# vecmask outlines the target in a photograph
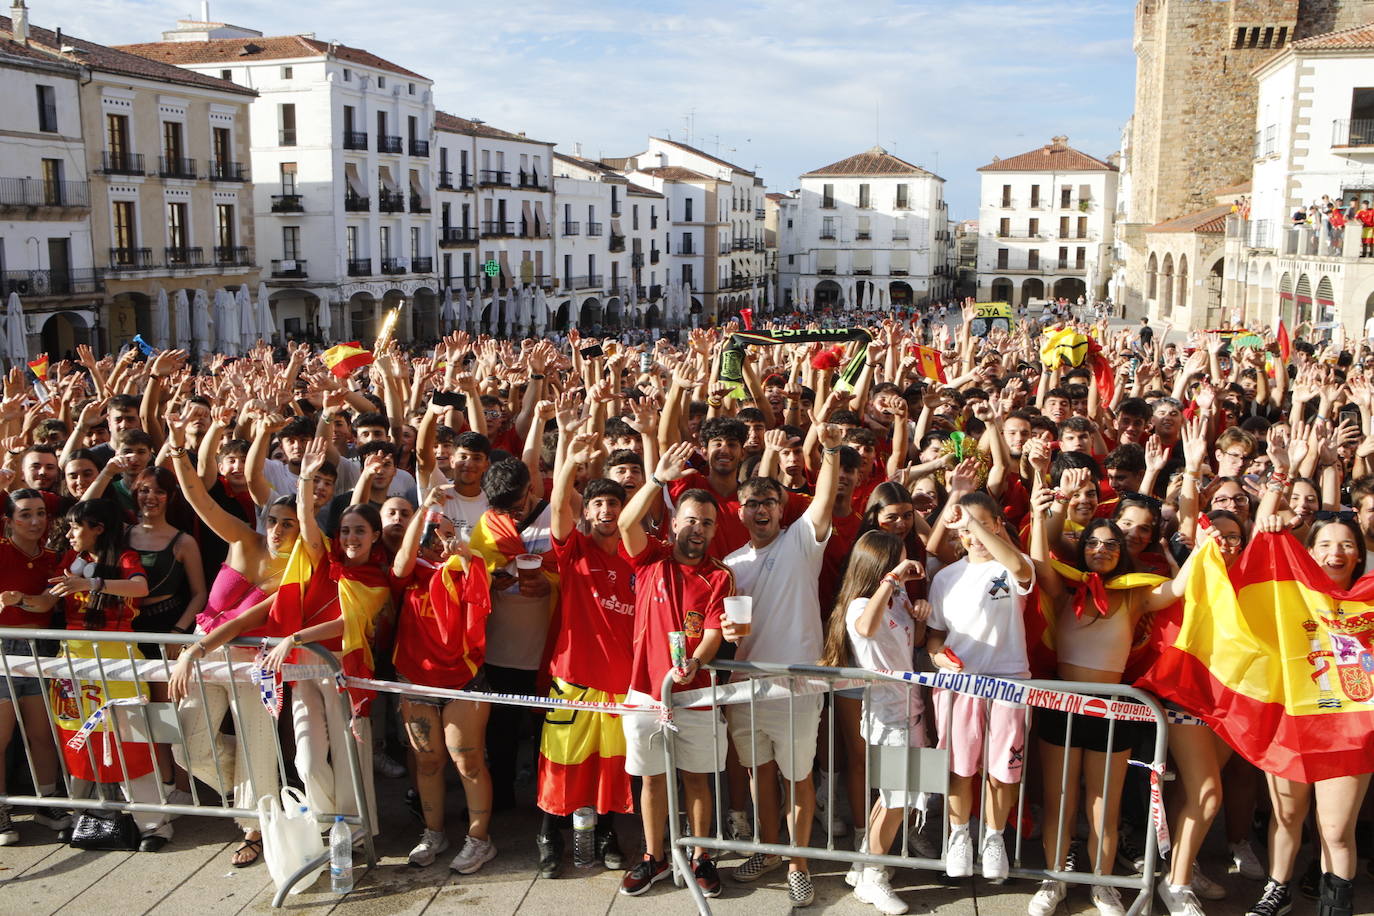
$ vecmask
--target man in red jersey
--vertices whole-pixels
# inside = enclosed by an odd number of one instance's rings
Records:
[[[715,496],[703,489],[681,490],[671,522],[672,542],[649,537],[639,523],[658,497],[657,488],[643,487],[618,519],[623,549],[635,574],[635,627],[628,703],[645,706],[658,704],[665,675],[672,669],[676,690],[709,687],[710,679],[703,667],[713,660],[721,644],[723,599],[734,594],[733,574],[708,553],[722,511]],[[619,892],[634,897],[671,872],[664,845],[664,822],[667,815],[665,733],[654,714],[637,713],[624,716],[627,772],[642,777],[641,813],[646,849],[643,859],[626,872]],[[708,775],[724,768],[726,745],[722,720],[709,709],[676,709],[673,746],[693,834],[703,837],[711,826],[711,795]],[[666,450],[653,475],[658,482],[669,485],[694,473],[688,466],[694,446],[680,442]],[[698,846],[692,860],[693,876],[708,897],[719,896],[721,885],[714,861]],[[687,660],[681,668],[673,668],[669,632],[684,633]]]
[[[579,473],[605,455],[600,436],[590,432],[572,436],[577,424],[560,424],[561,439],[555,460],[551,512],[551,534],[562,587],[553,630],[551,698],[593,702],[621,702],[629,684],[634,634],[634,596],[631,565],[618,553],[621,541],[618,523],[627,496],[624,486],[605,478],[590,480],[582,492],[580,525],[574,484]],[[634,811],[630,778],[625,769],[625,733],[618,718],[608,713],[554,709],[545,715],[540,744],[537,802],[544,816],[537,838],[540,877],[553,878],[561,874],[564,846],[562,831],[572,813],[586,807],[597,813],[596,854],[609,870],[623,868],[623,858],[614,829],[614,814]]]

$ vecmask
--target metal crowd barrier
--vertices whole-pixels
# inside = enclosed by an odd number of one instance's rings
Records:
[[[710,904],[691,875],[690,858],[692,847],[751,855],[756,853],[854,864],[944,871],[948,839],[948,750],[936,749],[937,735],[928,688],[912,680],[903,680],[862,669],[720,661],[708,666],[712,684],[706,691],[713,717],[719,719],[724,706],[748,703],[752,725],[757,702],[787,702],[790,739],[796,696],[819,693],[825,697],[822,724],[818,738],[827,752],[816,756],[815,772],[822,772],[821,760],[828,761],[823,845],[809,846],[758,842],[759,816],[756,796],[753,800],[754,841],[731,840],[724,835],[724,772],[715,773],[715,835],[695,836],[683,831],[684,815],[675,774],[675,741],[671,727],[664,745],[667,762],[668,832],[675,884],[689,888],[701,915],[710,916]],[[1009,877],[1061,881],[1074,885],[1113,887],[1137,894],[1127,905],[1128,916],[1149,913],[1159,853],[1158,829],[1164,815],[1159,791],[1167,757],[1167,714],[1152,695],[1130,686],[1083,682],[986,678],[973,675],[908,675],[938,681],[940,688],[981,697],[985,705],[997,700],[1026,706],[1026,761],[1004,837],[1015,827],[1015,846],[1008,844]],[[1090,868],[1101,856],[1102,830],[1097,849],[1089,851],[1088,872],[1045,869],[1024,863],[1027,776],[1040,770],[1029,765],[1031,746],[1038,743],[1030,718],[1036,706],[1068,712],[1064,744],[1071,744],[1075,722],[1095,718],[1107,721],[1106,747],[1113,747],[1118,723],[1113,704],[1123,702],[1148,707],[1153,727],[1153,760],[1136,762],[1151,769],[1150,823],[1145,824],[1144,864],[1139,875],[1095,874]],[[942,796],[940,859],[913,855],[908,825],[912,811],[909,807],[893,848],[884,856],[835,847],[835,793],[845,791],[836,774],[836,690],[862,690],[862,718],[869,711],[874,689],[905,690],[909,710],[916,690],[927,690],[926,708],[932,715],[920,717],[920,727],[929,726],[927,747],[908,747],[868,745],[865,766],[866,799],[871,806],[877,788]],[[984,730],[983,768],[974,780],[975,792],[970,825],[975,850],[981,850],[987,797],[988,728]],[[1057,823],[1070,832],[1066,850],[1072,847],[1074,824],[1063,825],[1069,754],[1064,755]],[[679,703],[670,672],[662,687],[670,716]],[[783,817],[795,807],[795,786],[791,783],[780,807]],[[1109,753],[1103,780],[1104,797],[1112,781],[1113,755]],[[713,734],[717,752],[727,726],[719,720]],[[867,824],[868,809],[852,813],[856,827]],[[1078,816],[1086,821],[1091,815],[1080,791]],[[952,704],[953,692],[942,696]],[[698,698],[695,709],[707,705]]]
[[[234,785],[226,781],[217,753],[212,753],[216,786],[205,783],[220,796],[217,805],[204,801],[196,779],[190,779],[192,805],[169,804],[164,781],[174,775],[163,771],[153,744],[169,744],[191,760],[184,712],[177,703],[152,701],[149,684],[169,681],[175,661],[162,658],[145,659],[137,650],[138,644],[189,645],[199,639],[195,635],[5,628],[0,633],[6,639],[27,643],[29,654],[0,653],[0,673],[14,698],[19,678],[37,678],[48,709],[49,738],[53,743],[63,794],[49,796],[0,794],[0,804],[137,814],[186,815],[257,820],[257,808],[233,808]],[[118,759],[123,799],[105,797],[101,783],[90,797],[77,797],[52,709],[54,703],[66,703],[78,718],[109,725],[106,731],[89,731],[100,741],[88,740],[78,752],[86,754],[92,770],[99,771],[98,754],[104,753],[108,766]],[[199,699],[204,725],[212,743],[222,741],[221,721],[211,721],[206,686],[245,682],[253,665],[230,654],[233,648],[257,649],[262,641],[238,639],[195,662],[188,698]],[[356,741],[351,734],[331,747],[346,746],[349,771],[358,814],[344,814],[345,823],[361,830],[368,871],[376,865],[373,831]],[[158,802],[135,801],[134,781],[128,777],[127,754],[138,744],[149,745]],[[342,675],[340,661],[317,643],[300,647],[313,655],[312,675],[332,679]],[[16,701],[16,720],[33,788],[42,785],[32,752],[36,736],[28,734]],[[293,885],[328,861],[328,845],[323,854],[299,869],[274,896],[272,907],[280,907]],[[245,735],[243,711],[238,690],[227,690],[228,710],[237,736]],[[273,718],[272,745],[280,787],[289,784],[288,771]],[[347,692],[340,691],[331,699],[339,702],[344,723],[353,715]],[[263,751],[239,740],[251,773],[251,754]],[[314,812],[322,824],[332,823],[339,812]],[[71,643],[91,643],[90,654],[72,651]],[[107,703],[121,694],[124,702]]]

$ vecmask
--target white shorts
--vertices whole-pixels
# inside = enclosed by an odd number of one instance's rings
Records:
[[[676,708],[673,713],[673,723],[678,731],[666,731],[673,739],[674,762],[679,770],[691,773],[715,773],[724,769],[728,742],[721,716],[710,709]],[[666,772],[664,737],[665,728],[654,713],[630,713],[621,717],[626,741],[626,770],[630,775],[643,777],[661,775]],[[632,705],[656,706],[657,702],[649,695],[631,690],[624,701]]]
[[[814,761],[823,699],[821,695],[801,695],[788,699],[736,704],[725,707],[730,736],[743,767],[750,768],[776,761],[783,777],[789,781],[800,781],[810,775]]]

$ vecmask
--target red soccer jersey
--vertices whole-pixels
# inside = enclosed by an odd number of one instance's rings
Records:
[[[726,556],[748,543],[750,539],[748,531],[739,518],[740,504],[737,490],[724,497],[712,487],[708,478],[702,473],[681,478],[668,484],[668,500],[673,508],[677,506],[682,493],[690,489],[702,489],[715,495],[719,505],[715,532],[707,548],[707,556],[722,562]],[[783,513],[782,526],[786,527],[802,515],[810,504],[810,497],[801,494],[787,493]],[[666,514],[660,532],[663,537],[671,538],[672,512]]]
[[[92,592],[66,596],[65,603],[66,629],[71,630],[87,629],[113,631],[131,631],[133,618],[139,613],[134,604],[134,599],[124,598],[102,593],[99,598],[100,606],[96,611],[89,607]],[[125,580],[137,577],[146,578],[146,572],[136,551],[126,550],[120,556],[116,573],[103,578]],[[60,570],[67,571],[78,556],[70,550],[60,563]]]
[[[821,570],[818,581],[818,591],[822,621],[828,621],[832,611],[847,560],[857,538],[862,521],[862,515],[856,510],[843,517],[836,516],[832,518],[832,531],[823,553]]]
[[[560,597],[550,669],[552,675],[570,683],[616,694],[623,694],[629,686],[635,634],[635,593],[632,583],[634,572],[629,562],[618,553],[608,554],[581,531],[573,530],[565,541],[553,540],[560,578]]]
[[[688,658],[695,652],[706,630],[720,629],[724,598],[734,595],[734,576],[722,563],[708,556],[695,566],[682,565],[674,558],[672,545],[663,540],[650,538],[647,547],[635,557],[626,557],[635,575],[634,644],[630,684],[632,689],[660,699],[662,683],[672,665],[668,632],[684,631]],[[689,685],[675,687],[675,691],[709,686],[709,675],[703,670]]]
[[[59,568],[59,557],[55,551],[41,547],[37,555],[31,556],[23,552],[7,538],[0,538],[0,575],[4,576],[0,583],[0,590],[16,590],[27,596],[41,595],[49,586],[48,580],[56,575]],[[5,606],[0,611],[0,627],[47,628],[51,621],[52,611],[39,613],[26,611],[16,606]]]
[[[481,665],[484,656],[485,620],[490,611],[489,580],[481,563],[474,563],[467,574],[454,576],[458,587],[457,599],[444,608],[436,609],[431,593],[438,567],[418,559],[411,575],[399,583],[405,590],[400,607],[394,651],[394,663],[398,675],[416,684],[447,689],[462,689],[470,682]]]

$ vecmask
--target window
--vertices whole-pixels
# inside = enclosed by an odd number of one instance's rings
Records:
[[[384,89],[386,85],[386,77],[378,75],[377,80],[377,84],[379,89]]]
[[[1066,268],[1068,264],[1068,249],[1065,245],[1058,248],[1058,258],[1060,269]]]
[[[636,231],[639,230],[639,205],[636,204],[631,207],[631,215],[632,231]]]
[[[413,82],[408,84],[408,95],[415,95],[415,85]]]
[[[46,85],[36,86],[38,120],[39,130],[43,132],[57,132],[58,128],[56,112],[55,87]]]
[[[296,226],[286,226],[282,230],[283,258],[289,260],[299,260],[301,256],[300,227]]]
[[[293,195],[297,193],[296,189],[297,185],[297,164],[294,162],[284,162],[280,164],[281,188],[282,195]]]
[[[417,259],[422,256],[421,237],[421,228],[413,225],[410,229],[410,258]]]
[[[222,69],[220,72],[220,78],[225,81],[232,81],[232,70],[228,69]]]
[[[223,249],[232,249],[235,245],[236,232],[235,221],[235,206],[231,204],[216,204],[216,236],[218,246]]]
[[[418,139],[418,119],[414,116],[409,116],[407,124],[407,135],[410,142],[413,143]]]
[[[63,164],[62,160],[46,158],[41,161],[44,189],[44,202],[49,205],[59,205],[63,203],[63,190],[61,185],[63,172],[62,168]]]
[[[279,114],[280,146],[296,146],[296,112],[294,104],[279,104]]]
[[[1031,185],[1030,200],[1030,206],[1037,209],[1040,205],[1040,195],[1041,185]]]
[[[355,260],[359,258],[359,226],[346,226],[346,254],[348,260]]]
[[[183,135],[181,122],[163,122],[163,147],[168,169],[171,173],[179,173],[183,151]]]
[[[1070,217],[1060,217],[1059,222],[1059,230],[1058,234],[1060,238],[1068,238],[1070,233]]]
[[[1039,250],[1031,249],[1027,255],[1027,269],[1031,270],[1035,270],[1039,268]]]
[[[822,201],[821,206],[824,208],[834,208],[835,204],[834,191],[834,184],[824,184],[822,190]]]
[[[1077,232],[1076,237],[1080,239],[1084,239],[1088,237],[1087,227],[1088,217],[1077,217]]]
[[[1080,246],[1076,248],[1075,261],[1075,269],[1081,270],[1085,268],[1086,251],[1085,247]]]
[[[682,266],[682,272],[681,279],[688,289],[692,289],[694,285],[694,265],[690,264],[686,264]]]
[[[1067,208],[1071,206],[1072,190],[1071,186],[1067,185],[1061,186],[1060,203],[1060,208]]]
[[[122,158],[129,153],[129,144],[128,121],[127,116],[114,114],[106,114],[106,142],[107,150],[114,159]]]
[[[825,216],[822,221],[821,239],[833,239],[836,237],[835,228],[835,218],[830,216]]]
[[[1079,185],[1079,201],[1081,205],[1088,202],[1092,199],[1091,187],[1090,185]]]
[[[690,232],[682,232],[682,245],[680,254],[692,254],[694,253],[692,241],[692,236]]]
[[[1010,218],[1001,218],[999,221],[999,226],[998,233],[999,237],[1009,237],[1011,233],[1010,225],[1011,221]]]
[[[388,226],[380,226],[379,243],[379,254],[382,259],[389,259],[392,255],[392,228]]]
[[[135,210],[135,203],[131,201],[114,201],[112,205],[113,211],[113,238],[116,247],[127,252],[137,246]],[[124,259],[131,260],[133,254],[127,254]]]
[[[910,186],[907,184],[900,184],[896,186],[896,200],[895,204],[896,208],[901,209],[909,208],[909,192]]]
[[[214,160],[219,169],[219,174],[233,178],[231,164],[234,158],[233,154],[232,133],[229,128],[215,127],[212,132],[212,143]]]
[[[167,203],[167,245],[174,249],[185,249],[187,245],[187,204],[178,202]],[[172,256],[179,260],[184,260],[186,254],[182,253]]]
[[[871,186],[865,183],[859,185],[858,207],[863,208],[869,208],[871,205],[870,197],[871,191]]]
[[[283,66],[281,69],[281,78],[284,79],[289,80],[293,78],[293,67],[289,66]]]
[[[1007,184],[1002,186],[1001,203],[1001,207],[1006,208],[1011,207],[1012,203],[1011,190],[1011,185]]]
[[[1039,236],[1039,218],[1030,218],[1028,221],[1028,236],[1034,238]]]
[[[684,222],[693,222],[693,211],[694,199],[689,197],[685,199]]]
[[[387,136],[387,113],[384,111],[377,111],[376,123],[378,138],[379,143],[382,137]]]
[[[1374,88],[1354,88],[1352,92],[1350,115],[1350,144],[1369,143],[1374,136]]]
[[[996,265],[998,269],[1007,269],[1009,265],[1008,259],[1009,257],[1009,249],[1005,248],[999,248],[997,251],[997,263]]]
[[[352,72],[350,68],[343,68],[342,73],[344,83],[345,82],[351,82],[352,78]]]

